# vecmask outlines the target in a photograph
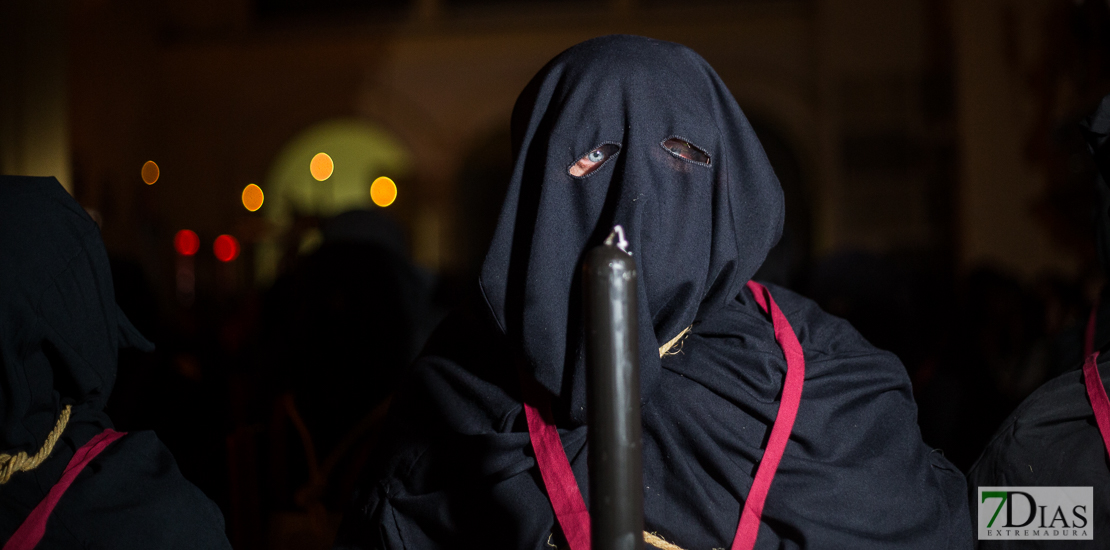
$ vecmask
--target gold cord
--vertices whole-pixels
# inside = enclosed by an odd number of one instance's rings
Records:
[[[0,485],[7,483],[13,474],[20,471],[29,471],[40,465],[51,453],[55,445],[65,429],[71,414],[71,405],[66,405],[60,414],[54,428],[48,435],[43,445],[35,455],[29,456],[26,452],[22,451],[14,455],[0,453]]]
[[[682,331],[669,341],[659,348],[660,359],[667,355],[674,355],[681,352],[681,346],[676,350],[671,350],[684,339],[684,337],[688,335],[692,327],[692,325],[682,330]]]
[[[643,535],[645,543],[662,550],[684,550],[680,547],[672,543],[667,541],[655,534],[644,531]]]

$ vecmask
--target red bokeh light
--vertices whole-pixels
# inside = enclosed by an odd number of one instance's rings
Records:
[[[238,257],[240,250],[240,246],[237,240],[230,235],[225,234],[217,237],[214,242],[213,247],[213,252],[217,259],[223,262],[228,262],[232,261]]]
[[[200,240],[196,233],[187,229],[182,229],[175,234],[174,241],[174,247],[178,254],[185,256],[192,256],[199,250],[200,244]]]

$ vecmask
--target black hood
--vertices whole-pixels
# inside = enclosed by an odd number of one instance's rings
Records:
[[[66,404],[74,405],[71,422],[108,423],[102,411],[115,383],[118,348],[132,346],[148,350],[154,348],[134,328],[116,305],[108,259],[97,225],[54,178],[0,176],[0,368],[3,378],[0,401],[0,450],[36,452]]]
[[[622,225],[640,272],[639,305],[642,380],[645,400],[660,377],[659,347],[696,321],[731,303],[780,237],[784,215],[782,191],[754,131],[722,81],[705,60],[685,46],[636,36],[606,36],[576,45],[549,62],[527,86],[515,105],[512,120],[514,171],[492,243],[482,268],[480,283],[491,312],[509,339],[519,345],[537,381],[556,395],[570,394],[572,417],[583,422],[584,376],[565,376],[565,369],[583,369],[583,339],[580,318],[580,263],[586,250],[601,243],[615,224]],[[619,152],[586,177],[572,177],[567,169],[590,151],[606,143],[619,145]],[[662,145],[675,137],[709,154],[709,164],[680,158]]]

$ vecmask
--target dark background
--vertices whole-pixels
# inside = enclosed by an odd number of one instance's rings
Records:
[[[1110,88],[1110,15],[1103,0],[784,0],[598,1],[548,0],[13,0],[0,3],[0,173],[56,176],[98,220],[112,260],[119,303],[158,348],[154,354],[124,353],[110,412],[122,430],[155,429],[177,457],[184,473],[222,507],[236,548],[324,548],[331,539],[343,500],[373,442],[392,383],[436,322],[470,288],[493,227],[509,169],[508,120],[516,95],[532,75],[558,51],[591,37],[620,31],[688,44],[713,64],[754,124],[787,194],[787,232],[759,276],[799,290],[849,320],[874,344],[898,353],[913,380],[924,437],[966,471],[1003,418],[1039,384],[1076,363],[1082,323],[1104,280],[1091,239],[1093,165],[1074,126]],[[382,174],[397,181],[398,199],[385,209],[369,202],[369,184]],[[323,150],[336,159],[333,178],[319,183],[308,176],[308,158]],[[237,237],[243,253],[227,264],[213,257],[212,242],[221,233]],[[195,230],[202,243],[196,257],[179,256],[172,243],[181,229]],[[257,213],[244,210],[238,196],[248,182],[262,186],[267,200]],[[141,167],[152,159],[162,171],[153,186],[142,182]]]

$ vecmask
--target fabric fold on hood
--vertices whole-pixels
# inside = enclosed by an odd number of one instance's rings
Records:
[[[784,214],[782,191],[754,131],[720,78],[702,57],[682,45],[633,36],[604,36],[574,46],[551,61],[524,89],[512,115],[513,173],[499,221],[481,272],[480,286],[492,315],[525,360],[525,370],[560,400],[575,425],[585,422],[584,332],[581,323],[580,270],[585,251],[601,243],[615,224],[623,225],[639,270],[640,362],[643,398],[647,401],[660,379],[659,347],[690,325],[726,306],[738,295],[781,236]],[[606,143],[620,148],[584,178],[570,175],[569,166]],[[663,145],[672,138],[708,154],[708,163],[700,157],[686,158]]]
[[[134,327],[116,304],[107,254],[101,240],[98,226],[53,177],[0,176],[0,377],[0,451],[35,453],[54,425],[60,411],[66,404],[74,406],[70,423],[90,422],[109,428],[111,424],[102,410],[115,384],[118,350],[124,346],[150,351],[154,347]]]

